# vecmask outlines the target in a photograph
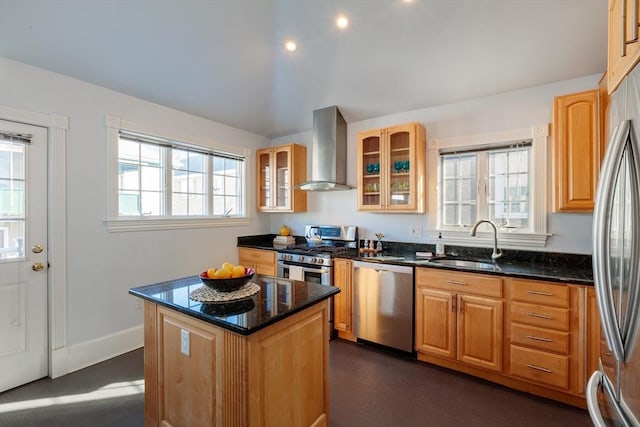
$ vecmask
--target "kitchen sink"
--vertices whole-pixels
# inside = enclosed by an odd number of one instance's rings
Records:
[[[456,259],[435,259],[420,263],[427,264],[431,264],[464,268],[476,269],[480,270],[499,271],[499,267],[493,263],[480,261],[476,261]]]

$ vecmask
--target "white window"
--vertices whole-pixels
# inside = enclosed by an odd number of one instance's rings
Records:
[[[530,187],[531,169],[530,160],[531,140],[502,147],[483,150],[475,150],[458,153],[440,152],[440,165],[442,189],[440,203],[442,215],[441,228],[453,229],[470,227],[480,219],[489,219],[500,227],[530,233],[532,223],[529,219],[531,215]]]
[[[215,149],[139,131],[133,123],[128,125],[135,130],[126,129],[118,118],[108,116],[109,172],[109,190],[110,196],[108,225],[109,231],[142,230],[173,228],[188,228],[247,224],[249,220],[246,214],[246,164],[247,150],[229,150]]]
[[[470,229],[480,219],[490,219],[498,228],[498,238],[500,246],[517,248],[544,247],[547,239],[546,224],[547,147],[548,129],[547,125],[490,134],[431,140],[429,146],[429,188],[436,190],[429,195],[429,201],[433,214],[428,217],[432,240],[441,232],[446,243],[479,246],[492,242],[493,236],[489,227],[482,225],[476,237],[470,237]]]

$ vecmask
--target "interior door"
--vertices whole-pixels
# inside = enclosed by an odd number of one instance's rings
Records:
[[[47,326],[47,184],[47,162],[46,129],[0,120],[0,373],[0,392],[45,376],[48,372],[47,345],[48,341]]]

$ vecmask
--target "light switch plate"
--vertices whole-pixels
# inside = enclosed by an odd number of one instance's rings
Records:
[[[190,354],[190,335],[189,331],[182,329],[181,330],[181,351],[184,355],[189,356]]]

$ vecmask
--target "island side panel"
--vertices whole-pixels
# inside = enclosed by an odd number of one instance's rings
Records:
[[[157,305],[146,300],[144,303],[144,369],[145,395],[144,412],[145,426],[158,426],[158,396],[157,392],[158,380],[157,376],[158,364],[157,339]]]
[[[224,333],[221,329],[213,327],[190,317],[163,307],[158,307],[157,325],[158,331],[158,418],[162,426],[222,426],[222,411],[217,410],[222,402],[220,385],[223,379],[222,372]],[[183,336],[188,333],[188,343],[183,345]]]
[[[249,337],[249,426],[327,426],[329,414],[328,383],[329,329],[327,314],[328,302],[325,300]]]

